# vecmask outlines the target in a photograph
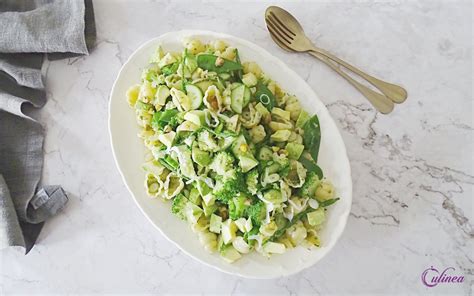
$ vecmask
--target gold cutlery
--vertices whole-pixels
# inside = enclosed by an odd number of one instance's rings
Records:
[[[390,113],[394,107],[394,103],[403,103],[407,97],[407,93],[405,89],[399,86],[378,79],[360,70],[323,49],[316,47],[308,38],[305,34],[302,27],[296,19],[288,12],[280,7],[270,6],[265,13],[265,20],[272,39],[283,49],[292,52],[307,52],[317,58],[337,72],[363,94],[378,111],[384,114]],[[378,89],[382,93],[379,93],[358,82],[340,68],[341,66],[362,78]]]

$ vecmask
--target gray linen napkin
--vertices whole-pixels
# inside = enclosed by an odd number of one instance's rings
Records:
[[[22,109],[26,103],[39,108],[47,102],[41,75],[41,69],[44,53],[54,53],[53,58],[64,57],[69,55],[86,54],[95,37],[94,19],[91,1],[71,0],[0,0],[0,249],[10,246],[24,246],[27,252],[32,248],[45,221],[62,209],[67,201],[67,196],[60,186],[45,186],[38,188],[41,177],[43,162],[43,130],[40,124],[26,114]]]

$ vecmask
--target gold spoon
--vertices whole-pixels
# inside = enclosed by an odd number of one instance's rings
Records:
[[[288,51],[307,52],[319,59],[325,63],[342,76],[368,98],[374,107],[382,113],[388,113],[392,111],[394,106],[392,102],[401,103],[407,99],[407,92],[402,87],[382,81],[371,76],[343,61],[324,50],[316,47],[305,35],[301,26],[295,18],[285,10],[275,6],[271,6],[266,10],[265,17],[267,26],[272,38],[279,46]],[[340,69],[340,65],[360,76],[380,90],[385,96],[361,84],[353,79],[346,73]]]

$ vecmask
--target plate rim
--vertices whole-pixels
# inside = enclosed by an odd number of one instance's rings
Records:
[[[150,223],[170,242],[186,255],[203,264],[224,273],[250,279],[272,279],[286,277],[303,271],[313,266],[329,254],[340,239],[346,228],[349,215],[351,211],[353,199],[353,187],[351,167],[345,143],[340,131],[326,106],[317,94],[305,80],[279,58],[274,55],[262,47],[248,40],[225,33],[216,32],[208,30],[184,30],[171,31],[152,38],[144,42],[136,48],[123,64],[117,74],[109,94],[108,113],[108,131],[110,144],[115,165],[118,170],[123,183],[137,206]],[[337,132],[337,137],[339,137],[342,143],[342,153],[344,157],[345,169],[348,175],[348,197],[350,200],[349,206],[344,216],[340,217],[342,226],[339,231],[335,236],[334,242],[322,257],[307,265],[305,265],[301,268],[282,272],[280,275],[260,276],[251,275],[237,271],[230,271],[205,261],[184,249],[180,244],[169,237],[149,216],[141,205],[133,192],[130,188],[118,161],[114,143],[116,141],[112,131],[112,102],[117,84],[121,77],[123,71],[135,56],[140,53],[142,49],[159,40],[164,39],[170,35],[178,35],[190,36],[197,35],[204,35],[215,36],[212,38],[222,38],[233,39],[240,43],[244,44],[250,48],[258,50],[268,56],[288,73],[301,79],[307,87],[312,96],[321,102],[323,107],[329,116],[328,118],[336,128]]]

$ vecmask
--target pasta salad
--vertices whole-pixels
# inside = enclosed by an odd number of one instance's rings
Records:
[[[171,212],[189,223],[206,250],[210,252],[218,251],[225,261],[233,262],[250,252],[255,251],[265,256],[284,253],[286,249],[300,245],[320,247],[321,242],[318,234],[325,220],[327,208],[337,201],[333,185],[323,177],[323,172],[317,163],[321,134],[318,117],[303,110],[297,98],[286,92],[260,69],[256,62],[241,62],[238,49],[218,40],[206,44],[198,40],[185,40],[183,53],[165,52],[160,46],[151,58],[149,66],[143,70],[140,83],[129,88],[126,95],[129,104],[135,111],[138,124],[141,128],[139,135],[148,151],[143,168],[146,172],[145,188],[149,196],[171,201]]]

